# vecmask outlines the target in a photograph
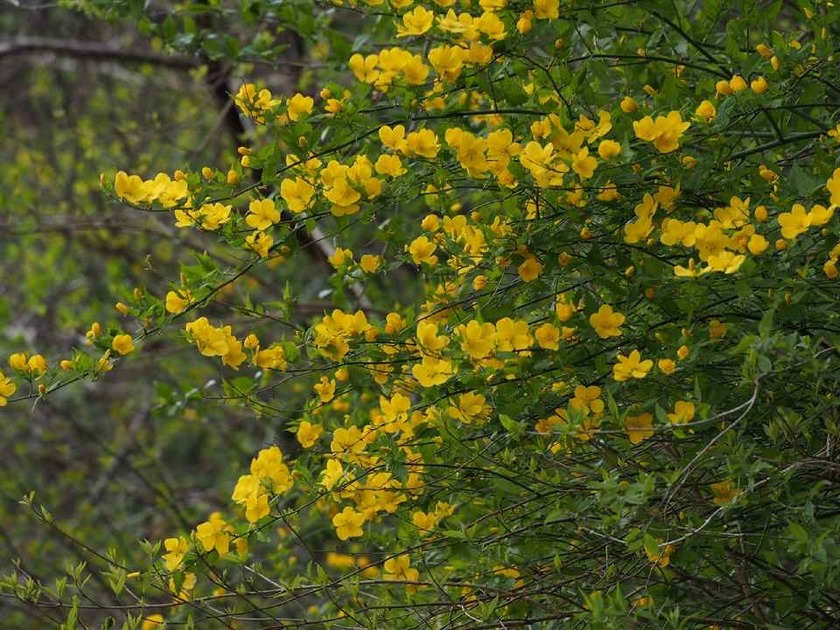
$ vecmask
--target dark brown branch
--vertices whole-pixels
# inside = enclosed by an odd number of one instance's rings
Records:
[[[171,55],[139,50],[127,50],[111,45],[94,42],[88,42],[37,37],[20,36],[0,42],[0,58],[29,54],[46,53],[82,59],[141,64],[146,63],[176,69],[191,69],[200,66],[202,62],[199,58],[177,55]]]

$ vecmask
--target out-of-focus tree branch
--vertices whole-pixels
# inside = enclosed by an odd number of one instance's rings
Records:
[[[0,42],[0,59],[25,54],[50,53],[63,56],[100,61],[108,61],[126,63],[148,63],[175,69],[191,69],[202,65],[202,61],[196,57],[163,54],[150,51],[128,50],[112,45],[94,42],[25,36],[19,36]]]

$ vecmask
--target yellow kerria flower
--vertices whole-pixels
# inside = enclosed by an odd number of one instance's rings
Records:
[[[641,353],[637,350],[633,350],[628,357],[620,354],[617,357],[618,362],[613,367],[613,379],[620,382],[633,378],[640,379],[645,377],[653,366],[653,360],[641,360]]]

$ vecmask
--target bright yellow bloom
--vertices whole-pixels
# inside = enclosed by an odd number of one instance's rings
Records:
[[[270,250],[274,243],[274,239],[270,234],[258,230],[245,237],[245,243],[247,248],[253,251],[261,257],[263,258],[267,257]]]
[[[424,356],[421,363],[413,366],[411,370],[412,374],[423,387],[431,387],[445,383],[456,373],[450,361],[440,359],[430,356]]]
[[[190,292],[185,290],[180,291],[169,291],[165,297],[165,308],[167,312],[174,314],[181,314],[194,301]]]
[[[133,339],[131,335],[126,334],[115,335],[111,345],[112,349],[121,355],[126,355],[133,351],[134,349]]]
[[[687,401],[677,401],[675,404],[674,412],[666,414],[671,424],[678,425],[688,423],[694,418],[695,412],[695,407],[693,402]]]
[[[620,107],[624,113],[631,113],[637,110],[637,103],[633,98],[629,96],[625,96],[620,103]]]
[[[613,311],[611,305],[602,305],[597,312],[592,314],[589,318],[590,325],[592,326],[598,336],[604,339],[611,337],[616,337],[622,334],[620,327],[624,322],[626,318],[623,314]]]
[[[437,264],[439,258],[433,253],[436,249],[435,243],[425,236],[419,236],[413,240],[407,249],[415,264],[419,265],[424,263],[433,266]]]
[[[534,8],[534,16],[538,19],[546,19],[553,20],[559,18],[559,0],[533,0]]]
[[[202,545],[205,551],[209,552],[216,550],[220,556],[226,556],[229,552],[229,547],[231,539],[230,528],[218,513],[212,513],[209,520],[197,526],[195,533],[196,537]]]
[[[613,379],[620,382],[633,378],[640,379],[645,377],[653,366],[653,360],[641,360],[641,356],[639,350],[633,350],[628,357],[621,354],[617,356],[618,362],[613,367]]]
[[[620,154],[621,150],[621,144],[612,140],[607,139],[601,141],[598,148],[598,152],[601,158],[606,159],[610,159]]]
[[[698,106],[695,111],[695,115],[701,118],[707,122],[713,120],[716,116],[716,110],[713,104],[708,100],[703,100]]]
[[[273,200],[269,199],[255,200],[250,202],[249,209],[249,213],[246,217],[246,224],[252,228],[258,230],[265,230],[280,220],[280,212],[276,208]]]
[[[359,512],[351,507],[346,507],[332,518],[332,523],[336,530],[337,537],[341,540],[346,540],[353,537],[358,537],[363,535],[363,530],[362,526],[366,521],[364,513]]]
[[[296,438],[303,448],[309,448],[313,446],[324,432],[323,427],[319,424],[313,424],[307,421],[302,421],[300,424],[296,433]]]
[[[0,407],[7,405],[7,398],[12,395],[13,395],[17,388],[15,384],[10,378],[6,377],[4,373],[0,370]]]
[[[297,93],[289,99],[287,106],[287,113],[290,120],[295,121],[299,120],[302,115],[311,113],[314,105],[314,98]]]
[[[490,406],[486,403],[486,399],[484,395],[474,392],[467,392],[458,396],[456,404],[448,407],[447,412],[450,417],[465,424],[477,423],[480,424],[486,422],[492,410]]]
[[[548,323],[544,323],[534,331],[534,335],[537,341],[538,345],[542,348],[555,351],[559,349],[559,343],[561,339],[561,331],[555,325]]]
[[[290,179],[282,179],[280,186],[280,194],[282,199],[287,203],[289,210],[294,213],[300,213],[305,211],[311,206],[315,191],[314,186],[304,179],[297,176],[294,180]]]
[[[646,116],[640,120],[633,123],[633,127],[637,137],[642,140],[652,142],[657,150],[662,153],[668,153],[678,149],[681,136],[687,130],[691,123],[682,121],[679,111],[671,111],[666,117],[658,116],[654,121],[650,116]]]
[[[173,537],[164,540],[164,547],[167,552],[163,555],[164,565],[168,571],[175,571],[180,565],[184,556],[189,550],[189,541],[183,537]]]
[[[426,32],[431,28],[435,15],[433,11],[429,11],[425,7],[418,5],[414,10],[403,15],[402,24],[397,26],[397,37],[418,36]]]
[[[419,571],[414,568],[410,568],[410,557],[406,554],[386,560],[383,566],[386,580],[395,580],[411,582],[415,582],[419,580]]]
[[[517,271],[521,279],[525,282],[531,282],[539,276],[544,266],[532,255],[528,255],[522,263],[518,266]]]
[[[456,332],[462,337],[461,348],[471,359],[481,359],[485,358],[491,354],[495,345],[495,327],[490,323],[480,323],[474,320],[470,320],[466,325],[460,325],[456,328]]]
[[[649,413],[643,413],[632,416],[628,416],[625,420],[625,430],[631,443],[635,445],[653,436],[655,432],[652,426],[653,415]]]
[[[382,266],[382,258],[377,255],[366,254],[361,257],[359,264],[360,268],[367,273],[374,273]]]
[[[778,218],[778,222],[781,228],[781,234],[786,239],[794,239],[801,234],[807,231],[811,224],[812,220],[802,204],[793,204],[791,211],[786,213],[781,213]]]

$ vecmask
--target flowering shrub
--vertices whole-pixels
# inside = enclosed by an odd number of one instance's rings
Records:
[[[90,377],[143,353],[150,336],[173,327],[215,368],[225,404],[249,409],[295,441],[282,449],[274,443],[238,463],[221,504],[197,521],[145,544],[149,563],[130,567],[134,612],[154,621],[240,627],[629,627],[785,627],[805,622],[828,628],[838,612],[838,505],[834,484],[838,427],[838,219],[840,169],[837,165],[836,9],[828,4],[729,8],[719,3],[678,4],[664,13],[654,3],[370,0],[349,3],[253,3],[247,11],[287,19],[296,11],[324,64],[312,70],[308,92],[285,97],[246,78],[231,98],[253,133],[241,139],[236,162],[148,177],[110,165],[103,191],[136,212],[161,212],[180,230],[207,233],[228,255],[185,268],[165,295],[136,290],[120,309],[132,319],[118,330],[91,327],[87,339],[102,352],[77,352],[72,362],[14,355],[0,381],[0,404],[48,394],[78,377]],[[212,300],[232,284],[277,273],[305,274],[315,247],[327,250],[328,277],[318,291],[331,302],[314,317],[287,325],[271,312],[290,313],[302,294],[263,304],[245,288],[219,308]],[[364,34],[349,47],[341,21],[353,17]],[[309,392],[303,404],[286,393],[302,385]]]

